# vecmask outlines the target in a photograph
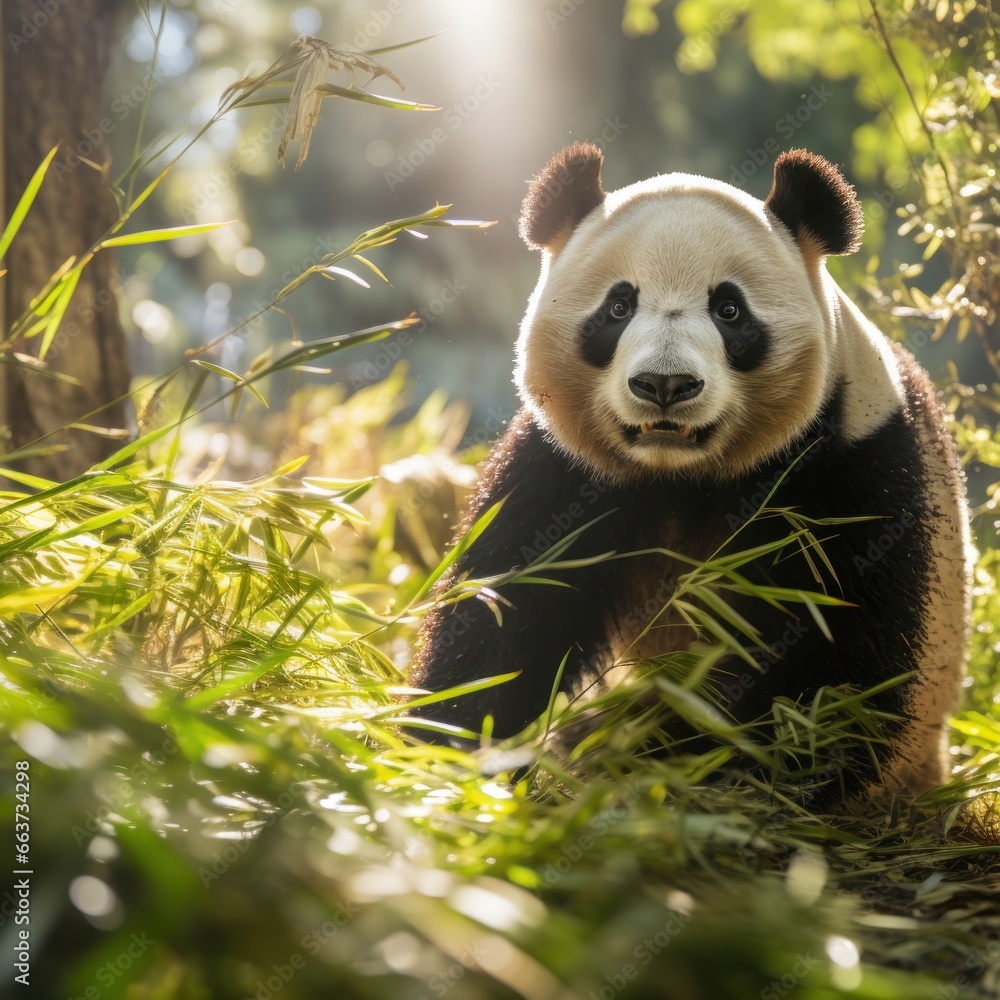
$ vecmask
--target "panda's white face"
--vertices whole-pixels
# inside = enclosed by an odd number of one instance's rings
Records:
[[[829,383],[832,320],[819,269],[811,269],[788,232],[768,216],[763,203],[725,184],[680,173],[654,178],[611,194],[574,229],[564,244],[544,253],[542,273],[521,327],[515,376],[523,401],[563,448],[599,473],[620,481],[670,471],[721,477],[744,472],[786,445],[815,418]]]

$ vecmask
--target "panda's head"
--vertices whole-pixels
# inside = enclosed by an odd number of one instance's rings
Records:
[[[687,174],[668,174],[606,194],[599,177],[604,156],[595,145],[577,144],[556,155],[532,184],[522,209],[521,232],[528,245],[543,251],[542,272],[521,327],[515,375],[522,400],[563,449],[601,475],[620,481],[674,473],[722,477],[744,473],[788,444],[813,421],[831,387],[835,310],[823,258],[856,251],[864,223],[853,190],[827,160],[801,150],[779,156],[770,195],[764,203],[729,185]]]

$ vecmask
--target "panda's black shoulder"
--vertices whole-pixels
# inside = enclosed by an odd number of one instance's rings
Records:
[[[560,448],[527,408],[521,408],[513,418],[503,436],[496,442],[481,469],[477,489],[459,534],[466,532],[499,497],[504,506],[504,521],[510,531],[517,526],[527,526],[540,517],[550,516],[564,509],[587,488],[592,479],[580,462]],[[494,530],[483,537],[494,540],[498,533]]]
[[[543,500],[546,494],[556,495],[562,492],[569,480],[585,480],[577,462],[558,447],[527,408],[521,408],[511,420],[504,434],[494,445],[480,471],[477,498],[503,496],[506,502],[520,503],[530,495],[536,501]]]

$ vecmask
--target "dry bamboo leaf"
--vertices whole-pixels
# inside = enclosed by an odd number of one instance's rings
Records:
[[[363,53],[339,48],[311,35],[302,35],[286,49],[284,53],[260,75],[245,77],[225,90],[222,99],[223,103],[231,99],[233,107],[262,87],[279,80],[283,75],[294,69],[295,73],[278,150],[278,161],[283,164],[285,151],[293,138],[300,137],[300,149],[295,169],[299,169],[308,155],[312,133],[318,121],[323,94],[319,89],[331,69],[338,73],[346,73],[353,88],[355,69],[371,74],[367,83],[381,76],[390,77],[402,90],[406,87],[395,73]]]
[[[324,81],[330,65],[325,52],[314,47],[307,55],[295,78],[288,105],[278,149],[278,161],[284,166],[284,154],[289,143],[297,134],[301,136],[299,153],[295,168],[299,169],[307,157],[313,131],[319,119],[322,95],[316,88]]]

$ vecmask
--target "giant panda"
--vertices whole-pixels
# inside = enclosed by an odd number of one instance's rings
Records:
[[[739,550],[774,541],[789,530],[782,518],[747,518],[773,490],[772,504],[815,518],[853,519],[817,531],[832,572],[826,589],[846,604],[824,609],[829,637],[801,605],[780,610],[753,599],[737,606],[765,638],[756,671],[735,657],[717,684],[731,717],[746,723],[767,712],[775,695],[798,697],[825,685],[867,688],[912,670],[913,679],[876,697],[875,707],[899,719],[882,754],[884,767],[860,763],[857,781],[917,794],[946,780],[946,726],[959,692],[968,610],[968,520],[960,468],[929,378],[908,352],[891,342],[860,312],[827,272],[824,258],[858,250],[864,223],[856,193],[833,164],[803,149],[780,154],[770,192],[763,202],[728,184],[684,173],[663,174],[607,194],[602,183],[603,153],[593,144],[574,144],[556,155],[530,184],[519,227],[527,246],[541,251],[541,271],[516,344],[515,381],[522,406],[486,461],[465,527],[503,499],[498,515],[454,564],[449,580],[500,576],[531,561],[550,541],[588,524],[563,558],[584,560],[601,553],[645,553],[552,573],[565,587],[522,582],[498,587],[500,601],[466,600],[436,607],[423,623],[414,681],[430,692],[516,670],[515,680],[413,712],[479,733],[488,714],[495,739],[515,735],[545,711],[562,662],[561,688],[571,696],[592,688],[618,660],[683,649],[694,634],[669,615],[635,643],[687,568],[664,552],[704,560],[717,551],[741,524]],[[817,592],[814,562],[788,552],[751,563],[745,575],[758,582]]]

